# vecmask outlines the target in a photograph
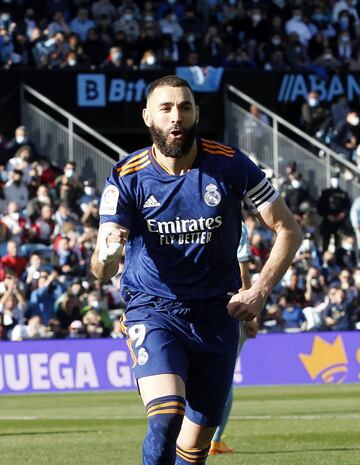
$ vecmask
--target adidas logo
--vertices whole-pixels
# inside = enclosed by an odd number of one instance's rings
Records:
[[[156,207],[160,206],[160,204],[152,194],[145,202],[143,205],[143,208],[149,208]]]

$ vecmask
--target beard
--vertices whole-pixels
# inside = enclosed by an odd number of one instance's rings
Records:
[[[190,128],[186,129],[180,126],[171,129],[167,131],[161,129],[153,125],[150,126],[149,129],[151,136],[153,142],[163,155],[167,157],[179,159],[187,155],[189,152],[194,142],[196,136],[198,124],[194,123]],[[184,136],[180,139],[174,139],[171,143],[167,142],[168,138],[172,130],[181,130]]]

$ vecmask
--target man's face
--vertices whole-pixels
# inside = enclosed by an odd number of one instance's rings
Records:
[[[148,99],[147,106],[143,111],[143,116],[145,123],[149,129],[153,142],[164,156],[174,158],[182,158],[189,152],[194,143],[198,122],[199,110],[195,104],[193,96],[189,89],[185,87],[179,87],[163,86],[155,89]]]

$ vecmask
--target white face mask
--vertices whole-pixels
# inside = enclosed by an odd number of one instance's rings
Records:
[[[258,22],[261,20],[261,15],[257,14],[254,14],[252,17],[253,21],[257,23]]]
[[[155,57],[156,56],[150,56],[146,59],[146,63],[149,65],[154,65],[156,60]]]
[[[91,187],[86,187],[85,186],[84,191],[87,196],[93,196],[95,193],[95,189]]]
[[[65,169],[64,173],[67,178],[69,178],[73,176],[74,174],[74,170],[70,169]]]
[[[353,117],[349,122],[351,125],[356,126],[358,125],[360,120],[359,117]]]
[[[22,136],[16,136],[16,142],[19,144],[21,144],[25,142],[26,141],[26,137]]]
[[[336,189],[337,188],[339,187],[339,180],[336,178],[331,178],[330,181],[331,187]]]
[[[352,244],[348,243],[343,243],[342,245],[343,249],[346,249],[344,250],[349,251],[353,249],[353,248]]]
[[[38,200],[41,202],[46,203],[49,201],[49,197],[45,195],[40,195],[42,196],[38,196]]]
[[[20,216],[19,212],[13,212],[12,214],[11,212],[11,216],[14,220],[18,220]]]
[[[316,106],[318,104],[318,100],[315,98],[309,98],[308,101],[309,105],[312,107]]]
[[[301,181],[297,180],[293,180],[292,179],[291,184],[294,189],[300,188],[302,185]]]
[[[75,59],[72,59],[68,60],[68,65],[70,66],[74,66],[76,65],[76,61]]]

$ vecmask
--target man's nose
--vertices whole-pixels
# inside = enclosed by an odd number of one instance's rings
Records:
[[[175,106],[174,106],[171,111],[171,122],[179,122],[181,119],[181,113],[180,109]]]

